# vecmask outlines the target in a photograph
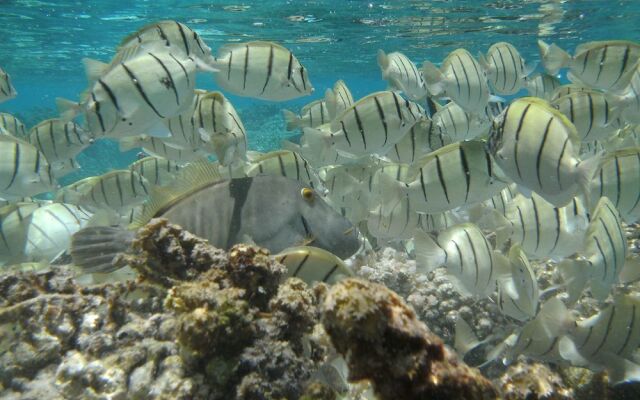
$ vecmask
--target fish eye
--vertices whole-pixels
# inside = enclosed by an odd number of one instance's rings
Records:
[[[301,190],[301,194],[302,196],[307,202],[312,203],[313,203],[314,199],[314,193],[312,189],[308,188],[304,188]]]

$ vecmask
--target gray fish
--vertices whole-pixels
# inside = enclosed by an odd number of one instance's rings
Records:
[[[5,72],[1,67],[0,70],[0,103],[14,98],[17,96],[17,92],[11,83],[9,74]]]
[[[143,213],[129,227],[133,229],[139,228],[153,218],[164,218],[207,240],[214,246],[227,249],[237,243],[252,242],[275,253],[294,245],[308,244],[330,251],[340,258],[347,258],[359,249],[358,233],[348,221],[336,212],[313,190],[294,180],[279,176],[261,176],[223,180],[213,165],[202,162],[185,167],[172,189],[156,188]],[[111,262],[116,253],[125,250],[132,235],[122,228],[95,227],[78,232],[73,238],[71,252],[75,264],[93,271],[106,271],[113,270]]]

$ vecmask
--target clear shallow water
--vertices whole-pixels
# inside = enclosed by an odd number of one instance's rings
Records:
[[[384,88],[376,61],[376,50],[401,51],[418,64],[427,59],[438,63],[452,50],[463,46],[475,54],[486,51],[493,42],[506,41],[513,43],[528,61],[534,62],[539,58],[536,43],[537,38],[556,43],[571,52],[579,42],[613,39],[640,40],[640,1],[634,1],[455,1],[252,1],[241,3],[214,1],[140,1],[124,3],[120,1],[49,1],[20,0],[2,2],[0,6],[0,65],[9,72],[19,94],[17,98],[0,105],[0,111],[15,113],[30,127],[41,120],[56,116],[55,97],[75,98],[86,86],[81,59],[87,57],[108,61],[123,37],[150,22],[165,19],[175,19],[196,30],[214,51],[224,43],[254,40],[269,40],[278,42],[291,49],[310,72],[310,78],[316,90],[314,95],[289,102],[275,103],[230,96],[247,127],[251,149],[264,151],[276,148],[281,138],[287,137],[280,113],[281,108],[296,109],[324,93],[337,79],[344,79],[356,98]],[[136,153],[119,154],[115,145],[97,144],[79,156],[84,176],[98,173],[112,167],[124,167]],[[209,76],[200,74],[198,87],[208,89],[216,88]]]

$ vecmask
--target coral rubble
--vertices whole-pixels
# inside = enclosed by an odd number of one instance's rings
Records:
[[[323,324],[335,347],[345,358],[349,367],[349,381],[356,381],[367,379],[371,381],[377,395],[382,399],[498,399],[498,394],[492,384],[477,371],[458,361],[456,356],[445,346],[440,338],[430,332],[428,328],[417,319],[414,312],[401,299],[398,295],[383,286],[358,279],[347,279],[336,284],[327,293],[322,306]]]

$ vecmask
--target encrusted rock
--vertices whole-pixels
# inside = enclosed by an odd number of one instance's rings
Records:
[[[501,389],[504,400],[571,400],[575,398],[573,390],[567,387],[560,376],[545,365],[538,363],[530,363],[520,362],[509,367],[497,383]]]
[[[349,370],[349,381],[370,380],[377,395],[382,399],[496,399],[498,395],[492,384],[477,372],[458,361],[455,355],[445,347],[441,339],[432,333],[416,318],[415,314],[398,295],[383,286],[357,279],[348,279],[335,284],[327,293],[322,306],[322,318],[323,324],[335,347],[346,359]]]

